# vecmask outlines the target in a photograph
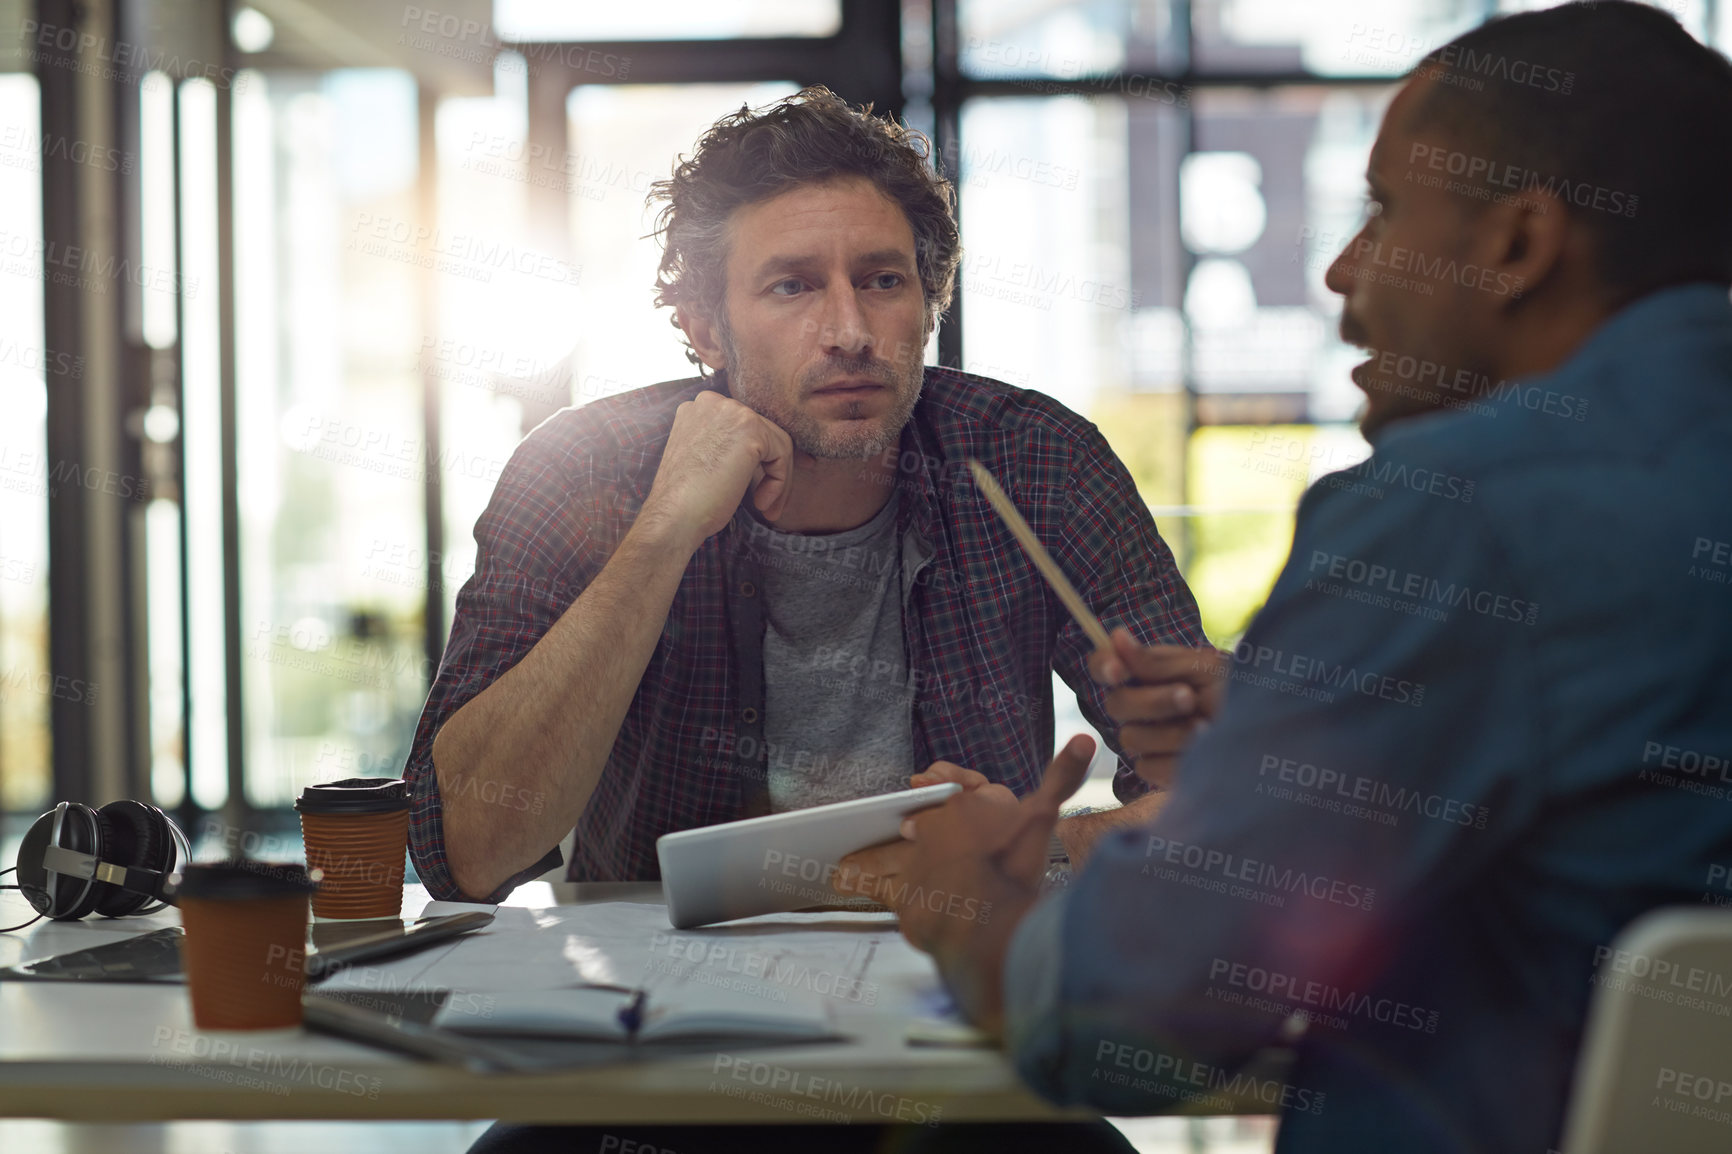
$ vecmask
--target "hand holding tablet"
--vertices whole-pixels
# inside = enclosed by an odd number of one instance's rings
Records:
[[[903,818],[941,803],[964,788],[953,781],[926,787],[667,834],[657,839],[657,850],[670,923],[680,929],[762,914],[833,903],[839,899],[830,884],[841,859],[861,849],[898,839]]]

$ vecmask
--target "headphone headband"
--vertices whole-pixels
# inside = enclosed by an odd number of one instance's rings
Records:
[[[58,845],[51,844],[45,848],[43,856],[44,868],[50,873],[68,877],[88,879],[118,886],[131,892],[141,893],[160,898],[160,887],[167,874],[135,866],[126,866],[101,860],[95,856],[70,850]]]

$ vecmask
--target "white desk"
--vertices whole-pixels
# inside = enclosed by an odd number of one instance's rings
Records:
[[[481,1119],[599,1124],[859,1121],[923,1121],[937,1111],[944,1121],[1050,1119],[1090,1115],[1055,1110],[1023,1088],[1002,1056],[994,1051],[916,1047],[905,1043],[908,998],[888,996],[872,1011],[853,1006],[840,1020],[852,1041],[735,1051],[547,1074],[475,1075],[306,1031],[205,1034],[193,1028],[185,986],[0,982],[0,1115],[103,1121],[189,1119]],[[146,918],[39,925],[34,931],[0,937],[0,966],[176,924],[173,910]],[[659,885],[531,885],[514,893],[511,905],[544,906],[572,901],[659,901]],[[755,1063],[749,1071],[782,1080],[778,1087],[733,1077],[729,1062]],[[412,914],[425,902],[425,892],[411,886],[403,907]]]

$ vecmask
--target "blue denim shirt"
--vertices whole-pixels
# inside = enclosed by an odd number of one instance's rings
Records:
[[[1319,480],[1302,500],[1291,558],[1231,662],[1223,711],[1182,760],[1172,801],[1154,825],[1107,840],[1067,892],[1038,906],[1014,936],[1005,980],[1008,1041],[1022,1075],[1049,1097],[1118,1113],[1221,1110],[1229,1093],[1281,1108],[1280,1152],[1545,1151],[1557,1145],[1576,1055],[1602,949],[1632,918],[1657,905],[1732,902],[1732,425],[1732,310],[1724,287],[1692,285],[1650,294],[1611,317],[1556,371],[1515,384],[1460,379],[1457,408],[1389,427],[1366,464]],[[1297,1051],[1285,1086],[1242,1073],[1257,1048],[1284,1041]]]

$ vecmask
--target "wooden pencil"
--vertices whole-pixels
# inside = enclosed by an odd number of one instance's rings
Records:
[[[1110,635],[1086,604],[1054,560],[1040,542],[1029,525],[987,469],[977,459],[969,458],[968,464],[976,485],[1003,521],[1074,618],[1098,648],[1113,649]]]

